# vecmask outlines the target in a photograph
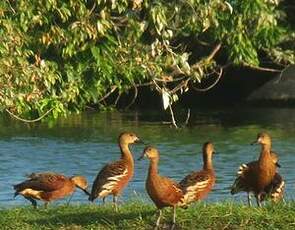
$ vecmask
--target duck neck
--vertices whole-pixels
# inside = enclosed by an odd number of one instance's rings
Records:
[[[158,163],[159,159],[151,159],[150,161],[149,172],[149,176],[152,177],[156,175],[158,175]]]
[[[205,153],[203,153],[203,169],[206,170],[213,170],[212,156]]]
[[[128,162],[130,165],[131,166],[133,167],[134,166],[134,162],[132,154],[129,148],[129,145],[128,144],[120,143],[119,145],[121,152],[121,159],[122,159]]]
[[[261,151],[259,159],[260,162],[267,162],[265,161],[269,158],[271,158],[271,145],[262,145]]]

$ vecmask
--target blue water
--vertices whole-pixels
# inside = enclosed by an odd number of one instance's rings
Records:
[[[20,196],[14,199],[12,185],[20,182],[25,179],[25,175],[32,172],[51,171],[59,172],[69,176],[78,174],[86,176],[91,185],[98,171],[108,162],[118,159],[120,155],[116,141],[119,133],[126,130],[131,130],[137,133],[146,143],[155,145],[159,148],[161,156],[159,169],[161,174],[179,181],[187,174],[202,167],[201,148],[203,143],[208,140],[214,141],[217,153],[214,158],[214,164],[217,176],[217,182],[215,187],[208,198],[209,202],[228,200],[244,201],[245,195],[230,196],[229,186],[233,183],[238,165],[257,159],[260,150],[259,146],[252,146],[248,144],[254,140],[258,132],[263,130],[269,132],[273,138],[273,148],[279,155],[282,167],[279,171],[286,180],[287,185],[286,194],[287,199],[292,199],[295,188],[295,109],[261,108],[224,108],[220,109],[201,109],[193,112],[188,126],[177,130],[161,122],[170,118],[161,112],[144,111],[140,112],[111,112],[97,113],[91,112],[62,118],[55,122],[32,124],[25,124],[6,117],[0,118],[0,207],[5,207],[30,204]],[[149,161],[135,161],[135,176],[124,191],[120,200],[124,201],[136,198],[148,200],[144,186]],[[87,197],[81,191],[77,191],[72,199],[73,203],[88,203]],[[143,145],[132,146],[132,151],[135,158],[139,157],[144,147]],[[180,112],[176,116],[181,119],[186,116]],[[65,203],[67,199],[63,199],[57,203]]]

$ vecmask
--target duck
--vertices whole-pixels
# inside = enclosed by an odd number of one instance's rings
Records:
[[[276,201],[283,197],[285,183],[281,176],[277,171],[277,168],[281,166],[278,162],[278,157],[276,153],[271,150],[271,146],[272,142],[269,133],[263,132],[258,134],[256,140],[252,144],[261,144],[261,150],[259,158],[257,161],[253,161],[246,164],[242,164],[239,168],[236,179],[231,187],[231,193],[232,195],[237,193],[243,191],[247,192],[248,196],[248,205],[251,206],[251,199],[250,194],[254,193],[256,200],[258,206],[261,207],[261,201],[265,200],[267,197],[271,197],[272,200]]]
[[[275,203],[280,202],[278,201],[284,200],[285,182],[283,178],[278,172],[278,169],[274,177],[274,178],[270,184],[265,188],[265,193],[262,198],[261,196],[262,201],[265,200],[269,199],[268,198]],[[277,169],[281,167],[281,165],[279,162],[279,158],[277,153],[273,151],[271,151],[271,153],[272,159],[275,164],[277,167]]]
[[[124,132],[119,135],[118,142],[121,154],[120,159],[116,161],[105,165],[98,173],[93,183],[92,189],[88,199],[92,202],[97,198],[102,198],[104,204],[106,196],[113,195],[113,202],[116,211],[118,210],[117,203],[117,197],[121,194],[123,190],[127,185],[133,176],[134,172],[134,160],[131,152],[129,148],[129,145],[137,143],[143,143],[140,139],[135,133],[131,132]]]
[[[276,203],[284,199],[285,183],[285,182],[282,176],[277,172],[276,173],[271,183],[265,188],[263,193],[261,197],[261,201],[264,201],[269,199],[272,201]],[[239,192],[243,191],[247,193],[247,197],[248,205],[252,207],[251,198],[251,190],[243,176],[248,169],[250,166],[250,168],[258,162],[254,161],[253,161],[246,164],[242,164],[239,168],[236,179],[233,186],[231,188],[231,194],[233,195]],[[274,156],[272,153],[273,161],[277,167],[281,167],[281,166],[277,161],[277,157],[274,152]]]
[[[156,223],[156,228],[160,227],[160,221],[162,217],[162,209],[166,207],[173,207],[173,212],[172,229],[174,228],[176,221],[176,207],[180,205],[183,198],[183,194],[181,189],[178,183],[171,179],[167,177],[160,175],[158,171],[158,165],[160,157],[159,150],[155,147],[151,146],[147,146],[144,150],[139,160],[144,158],[148,158],[150,162],[147,176],[145,185],[147,193],[157,208],[158,212],[159,212],[158,217]]]
[[[182,205],[186,206],[193,202],[205,199],[213,188],[215,184],[216,179],[215,172],[212,161],[213,154],[215,153],[214,146],[212,142],[205,142],[202,147],[203,155],[203,170],[193,172],[189,174],[182,179],[179,184],[183,192],[183,196]]]
[[[26,199],[30,201],[34,208],[37,208],[37,201],[35,200],[40,200],[44,202],[45,209],[47,207],[48,203],[55,200],[63,198],[67,196],[72,195],[76,188],[78,188],[85,192],[88,196],[90,194],[87,190],[88,184],[87,179],[83,176],[78,176],[66,177],[65,175],[53,172],[42,172],[38,173],[32,173],[28,175],[26,180],[20,183],[13,186],[14,190],[15,190],[14,197],[21,195]]]

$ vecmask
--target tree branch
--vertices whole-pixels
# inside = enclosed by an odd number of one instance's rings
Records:
[[[178,128],[177,124],[176,123],[173,110],[171,105],[169,102],[169,108],[171,116],[173,126],[176,128]]]
[[[138,90],[136,85],[134,84],[133,83],[134,89],[134,95],[132,101],[124,108],[128,109],[131,105],[133,105],[138,95]]]
[[[50,109],[41,116],[39,118],[31,120],[25,119],[22,118],[16,115],[7,109],[4,110],[8,113],[13,117],[18,120],[23,121],[21,122],[32,123],[37,122],[39,121],[49,114],[54,108],[52,108]]]
[[[213,88],[219,81],[220,80],[223,73],[223,68],[220,68],[220,71],[218,76],[214,83],[209,86],[205,88],[197,88],[192,85],[192,87],[195,91],[204,92],[205,92]]]
[[[117,86],[113,86],[111,90],[111,91],[106,94],[101,98],[98,100],[98,103],[104,100],[112,94],[117,88]]]
[[[205,62],[208,62],[212,60],[220,49],[221,49],[221,43],[217,44],[210,54],[209,53],[209,57],[208,55],[205,60],[207,61]],[[199,67],[200,66],[200,62],[195,63],[194,66],[193,64],[191,68],[194,69]]]
[[[243,65],[252,69],[258,70],[260,71],[275,72],[281,72],[282,70],[275,69],[262,67],[250,65],[245,63],[243,63]]]

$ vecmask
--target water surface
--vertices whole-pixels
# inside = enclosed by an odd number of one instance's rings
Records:
[[[119,151],[116,141],[119,133],[126,130],[131,130],[135,132],[147,143],[157,146],[160,150],[161,156],[159,169],[161,174],[168,176],[178,181],[191,171],[198,169],[202,166],[201,147],[204,142],[210,140],[214,142],[218,154],[213,158],[217,176],[217,183],[213,191],[208,198],[209,202],[228,200],[232,199],[238,201],[244,200],[245,195],[230,196],[229,187],[233,182],[239,165],[256,159],[260,151],[259,146],[252,146],[248,144],[254,140],[258,132],[263,130],[269,132],[273,138],[273,149],[279,154],[281,166],[280,172],[287,181],[287,199],[293,199],[292,195],[295,190],[295,109],[261,108],[224,108],[222,109],[203,109],[192,111],[189,126],[177,130],[166,124],[162,124],[162,120],[169,119],[161,112],[150,111],[132,112],[104,112],[100,113],[90,112],[62,118],[55,122],[32,124],[26,124],[4,117],[0,118],[0,207],[6,207],[26,204],[30,204],[20,196],[14,199],[12,185],[24,180],[26,174],[43,171],[56,171],[69,176],[78,174],[85,175],[91,184],[97,173],[105,163],[119,158]],[[121,200],[125,201],[133,198],[148,199],[145,192],[144,185],[149,161],[136,161],[134,178],[124,191]],[[71,202],[88,203],[87,199],[82,192],[77,192]],[[143,145],[132,146],[133,153],[136,159],[141,153],[144,147]],[[185,118],[185,114],[179,113],[178,118]]]

